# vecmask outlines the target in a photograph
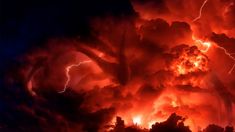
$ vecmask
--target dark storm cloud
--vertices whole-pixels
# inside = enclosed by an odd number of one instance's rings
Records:
[[[144,6],[142,7],[148,7],[147,11],[148,10],[150,10],[155,11],[160,14],[164,14],[169,13],[169,10],[166,4],[165,0],[156,0],[152,1],[142,0],[132,0],[132,2],[136,5],[140,6],[140,7]]]
[[[222,100],[223,101],[226,108],[228,120],[227,124],[228,122],[229,126],[233,121],[233,119],[234,121],[233,116],[229,116],[230,114],[231,112],[232,114],[232,106],[235,100],[233,99],[235,99],[233,95],[223,83],[217,76],[212,74],[210,77],[212,79],[210,80],[213,84],[213,88],[217,91],[215,92],[219,95],[217,96],[220,96]]]
[[[189,24],[182,22],[175,21],[170,24],[169,24],[163,19],[152,19],[154,20],[150,20],[143,24],[140,28],[140,32],[142,36],[142,39],[145,40],[145,39],[153,43],[158,44],[159,44],[160,47],[169,48],[169,47],[173,47],[178,44],[186,43],[191,39],[192,31]]]
[[[179,59],[177,55],[185,49],[191,49],[190,55],[195,50],[199,52],[197,48],[182,44],[191,42],[192,32],[190,25],[186,22],[176,21],[169,23],[166,20],[159,18],[144,21],[137,32],[134,21],[137,16],[130,2],[125,0],[113,1],[108,0],[94,1],[90,0],[86,1],[67,1],[63,0],[55,1],[36,1],[32,2],[11,0],[10,1],[4,0],[1,16],[2,17],[0,26],[2,53],[3,62],[10,61],[12,67],[7,68],[5,78],[1,78],[0,105],[0,130],[5,131],[76,131],[97,131],[102,129],[113,117],[119,109],[128,110],[137,106],[148,107],[148,103],[153,103],[158,96],[165,90],[165,86],[169,81],[179,90],[187,92],[209,92],[201,88],[190,84],[177,85],[185,80],[204,76],[204,72],[191,73],[187,75],[176,77],[166,63]],[[112,83],[104,87],[95,86],[86,91],[80,90],[75,91],[69,88],[64,93],[60,94],[55,90],[64,85],[64,68],[67,61],[72,60],[66,53],[71,51],[71,49],[86,55],[97,64],[104,74],[108,74]],[[165,131],[191,131],[183,124],[184,118],[173,113],[165,122],[159,123],[155,123],[150,131],[160,130]],[[215,89],[231,113],[232,97],[221,81],[214,77],[212,80],[217,87]],[[153,1],[149,3],[138,0],[134,1],[139,4],[146,4],[156,9],[158,13],[163,14],[170,13],[165,0]],[[228,49],[235,40],[222,35],[213,34],[212,39],[219,45]],[[33,78],[34,74],[39,68],[43,68],[36,78],[38,84],[36,89],[35,87],[36,96],[32,96],[26,87],[26,83]],[[104,59],[92,51],[94,50],[101,51],[114,58],[114,62],[109,61]],[[11,60],[26,53],[31,57],[21,60],[12,62]],[[183,2],[178,0],[171,3],[168,1],[171,6],[180,5],[179,8],[183,7]],[[125,86],[130,82],[139,84],[135,90],[132,86]],[[29,75],[25,77],[23,71],[31,68]],[[127,127],[125,131],[133,131],[140,128]],[[48,40],[62,38],[50,45]],[[174,47],[170,53],[164,53],[168,51]],[[118,120],[124,128],[121,119]],[[92,78],[96,78],[91,74]],[[37,54],[38,47],[40,48]]]
[[[235,53],[235,48],[234,44],[235,42],[235,38],[229,37],[228,36],[224,34],[220,34],[212,33],[211,38],[211,40],[215,42],[218,46],[220,46],[224,48],[229,52],[227,53]]]
[[[0,114],[1,118],[0,121],[1,131],[56,131],[66,131],[78,129],[76,130],[81,131],[96,131],[100,129],[107,123],[111,120],[115,112],[115,108],[106,108],[100,109],[96,111],[91,112],[91,111],[80,107],[84,102],[84,93],[77,93],[73,91],[69,90],[65,94],[60,94],[55,91],[48,88],[45,90],[41,90],[37,91],[38,96],[33,98],[25,89],[23,85],[19,82],[14,82],[12,85],[8,84],[8,88],[1,89],[1,100],[4,102],[1,102],[1,110]]]
[[[134,9],[139,13],[141,18],[147,19],[149,20],[159,18],[163,18],[168,21],[175,21],[173,20],[184,21],[190,23],[194,28],[194,35],[196,35],[201,38],[208,37],[208,34],[209,36],[211,32],[216,32],[223,33],[225,30],[227,35],[235,37],[234,36],[234,13],[235,7],[234,0],[212,0],[206,1],[206,2],[202,10],[200,17],[195,21],[193,20],[199,16],[200,9],[203,4],[205,0],[164,0],[130,0],[133,4]]]
[[[3,83],[5,87],[1,87],[0,98],[1,99],[0,106],[0,114],[1,118],[0,121],[1,131],[39,131],[68,131],[72,130],[85,131],[96,131],[106,123],[112,118],[115,112],[115,108],[105,108],[97,110],[92,112],[88,110],[80,107],[84,100],[84,93],[77,93],[73,91],[69,90],[65,94],[60,94],[50,88],[40,89],[36,91],[38,95],[33,97],[31,95],[26,89],[22,79],[17,71],[11,71],[11,78],[6,78],[4,83]],[[11,69],[23,68],[20,64],[17,64],[17,67]]]
[[[178,85],[175,87],[179,90],[185,91],[196,92],[210,92],[206,89],[203,89],[199,87],[194,87],[191,85]]]
[[[125,0],[113,1],[105,0],[97,1],[87,0],[89,1],[57,0],[48,1],[46,0],[26,1],[8,0],[2,0],[0,4],[0,18],[0,29],[1,39],[0,37],[1,49],[0,55],[1,61],[1,67],[0,116],[0,131],[7,131],[67,131],[71,128],[77,129],[79,131],[97,131],[100,127],[102,123],[107,123],[111,118],[115,112],[115,108],[105,108],[90,112],[79,107],[83,101],[83,95],[78,94],[73,91],[69,91],[64,94],[58,94],[57,91],[50,90],[50,88],[44,88],[49,91],[37,91],[40,97],[32,97],[25,86],[25,81],[16,70],[28,65],[28,62],[20,61],[16,60],[16,58],[29,52],[31,49],[47,47],[47,41],[52,38],[61,38],[76,37],[78,36],[82,39],[92,38],[89,22],[93,17],[109,16],[108,15],[116,17],[134,16],[135,13],[130,2]],[[47,61],[43,64],[39,64],[38,59],[32,62],[33,68],[31,73],[26,81],[30,79],[34,72],[43,65],[45,67],[51,63]],[[58,55],[57,57],[49,61],[56,61],[59,57]],[[48,56],[51,51],[46,51]],[[76,125],[72,126],[74,122]]]
[[[155,97],[154,96],[156,97],[160,94],[163,89],[164,88],[154,88],[153,86],[146,84],[142,86],[141,86],[137,92],[137,93],[141,95],[138,96],[147,98],[151,97]]]
[[[89,19],[93,17],[103,16],[110,15],[118,17],[123,16],[131,16],[135,14],[131,4],[129,1],[122,0],[118,1],[111,1],[105,0],[97,1],[87,0],[89,1],[62,0],[56,1],[54,0],[50,1],[42,0],[30,1],[22,0],[24,1],[10,0],[2,0],[0,4],[1,8],[0,15],[1,13],[0,31],[1,37],[0,41],[1,45],[1,60],[5,63],[21,54],[26,52],[29,49],[33,47],[42,47],[49,38],[68,37],[75,37],[79,36],[83,38],[87,38],[90,36],[90,32]],[[4,59],[8,57],[8,60]]]

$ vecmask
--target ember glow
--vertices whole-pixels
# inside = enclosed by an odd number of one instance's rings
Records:
[[[234,0],[183,0],[179,1],[171,0],[123,0],[110,2],[105,0],[84,2],[46,2],[22,5],[25,9],[20,12],[24,16],[14,16],[20,20],[19,24],[14,23],[14,17],[4,17],[5,19],[0,27],[6,35],[1,42],[7,45],[14,42],[18,45],[25,42],[25,47],[30,47],[6,61],[6,65],[3,69],[2,91],[0,93],[0,131],[38,131],[91,132],[95,131],[104,132],[127,132],[131,131],[144,132],[218,132],[232,132],[235,124],[235,89],[235,12]],[[15,31],[7,25],[14,27],[18,25],[17,32],[10,35],[9,31]],[[11,49],[5,54],[13,54],[15,50]],[[46,26],[40,27],[40,24],[50,24]]]
[[[141,116],[137,116],[133,117],[133,123],[136,125],[141,125],[142,121],[141,123]]]
[[[206,42],[199,39],[196,39],[193,35],[192,38],[195,42],[195,45],[198,47],[200,51],[204,53],[208,52],[208,50],[209,50],[211,46],[211,42],[206,41],[208,42]]]
[[[207,57],[200,52],[201,51],[196,48],[198,47],[191,47],[189,48],[183,48],[181,52],[182,53],[176,53],[175,56],[177,57],[176,61],[171,64],[172,72],[173,70],[176,74],[177,75],[183,75],[195,72],[199,72],[200,71],[204,72],[208,71],[208,61]]]

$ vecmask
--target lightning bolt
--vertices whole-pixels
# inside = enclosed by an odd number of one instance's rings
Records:
[[[231,74],[235,67],[235,63],[229,71],[228,74]]]
[[[202,15],[202,11],[205,5],[208,1],[209,0],[204,0],[204,1],[201,6],[200,8],[198,17],[197,17],[192,21],[194,22],[200,19]],[[235,53],[230,53],[224,48],[220,46],[216,45],[216,47],[223,50],[226,55],[234,61],[235,61],[235,58],[231,55],[235,54]],[[196,40],[196,42],[198,42],[207,47],[204,51],[203,49],[202,52],[207,52],[209,49],[211,44],[209,43],[211,42],[203,42],[200,40]],[[228,74],[231,74],[235,68],[235,62],[234,64],[229,71]],[[232,4],[234,4],[233,2]]]
[[[209,0],[205,0],[201,6],[200,8],[198,17],[197,17],[192,21],[194,22],[201,18],[203,8],[208,1]]]
[[[203,49],[200,50],[204,53],[208,52],[209,48],[211,47],[211,43],[209,42],[204,42],[201,40],[194,40],[195,42],[200,44],[205,47],[207,48],[203,50]]]
[[[217,48],[222,49],[227,56],[234,61],[235,61],[235,58],[231,55],[235,53],[230,53],[224,48],[220,46],[216,45]],[[234,64],[229,71],[228,74],[231,74],[233,71],[235,67],[235,62]]]
[[[200,44],[205,47],[207,48],[203,50],[204,49],[199,50],[202,51],[204,53],[208,52],[208,51],[210,48],[211,47],[212,43],[207,41],[203,41],[199,39],[196,39],[193,34],[192,39],[194,40],[195,44]],[[235,53],[230,53],[224,48],[216,44],[212,44],[215,45],[215,47],[216,47],[224,51],[225,55],[226,55],[235,62],[235,59],[232,55],[235,55]],[[235,68],[235,63],[234,64],[229,71],[228,74],[231,74]]]
[[[69,81],[70,83],[71,78],[69,73],[72,68],[75,67],[79,67],[81,65],[86,64],[92,62],[91,60],[86,60],[88,61],[83,61],[76,64],[73,64],[66,67],[66,71],[65,69],[67,79],[64,85],[64,86],[63,90],[62,90],[57,93],[64,93],[68,87]]]

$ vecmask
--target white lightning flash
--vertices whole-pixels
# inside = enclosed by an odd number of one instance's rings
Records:
[[[208,1],[209,0],[205,0],[201,6],[200,8],[198,17],[197,17],[192,21],[194,22],[200,19],[202,15],[202,11],[205,5]]]
[[[69,71],[70,73],[71,68],[75,67],[79,67],[80,65],[85,64],[92,62],[91,60],[86,60],[88,61],[84,61],[77,63],[79,64],[73,64],[66,67],[66,75],[67,79],[65,83],[64,88],[63,90],[58,92],[59,93],[64,93],[68,87],[68,85],[71,79],[70,76]]]

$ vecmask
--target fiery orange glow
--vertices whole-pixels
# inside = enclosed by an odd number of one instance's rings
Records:
[[[12,88],[23,84],[30,96],[39,106],[30,105],[27,109],[34,118],[39,118],[37,121],[44,125],[53,119],[63,121],[58,123],[70,131],[103,131],[107,128],[112,132],[124,131],[130,127],[153,130],[172,123],[174,127],[189,129],[194,132],[201,131],[210,124],[217,124],[222,126],[235,125],[235,114],[234,110],[235,96],[234,86],[235,82],[234,74],[235,66],[235,35],[234,16],[235,6],[230,1],[218,0],[191,0],[175,1],[169,0],[149,1],[134,0],[128,3],[133,11],[131,16],[106,16],[91,18],[87,18],[89,30],[86,37],[67,38],[60,40],[62,44],[49,41],[47,49],[27,54],[21,68],[17,69],[20,73],[11,73],[13,77],[7,80]],[[225,8],[225,12],[219,9]],[[49,115],[54,115],[51,119]]]
[[[202,48],[201,51],[205,53],[208,52],[209,48],[210,50],[211,44],[210,42],[204,42],[200,40],[195,40],[196,45],[200,45],[197,47]]]
[[[156,123],[158,121],[152,121],[148,122],[148,127],[149,129],[153,126],[152,125]]]
[[[192,38],[195,43],[195,46],[197,46],[201,52],[206,53],[207,53],[212,46],[212,43],[208,41],[203,41],[199,39],[198,39],[193,35],[192,34]],[[222,50],[223,50],[224,54],[228,56],[228,57],[234,61],[235,61],[235,59],[233,55],[232,54],[234,53],[229,53],[226,49],[218,45],[213,45],[213,46],[218,48]],[[235,67],[235,63],[230,69],[228,72],[228,74],[231,74],[233,71]]]
[[[142,121],[141,116],[137,116],[133,117],[133,124],[136,125],[141,125],[142,123]]]
[[[198,39],[193,35],[192,34],[192,38],[194,42],[195,46],[197,46],[201,52],[205,53],[208,52],[208,51],[212,45],[211,42],[205,41],[201,41],[203,40]]]
[[[200,72],[204,72],[208,71],[208,66],[207,57],[198,50],[196,49],[191,48],[187,49],[184,49],[180,55],[176,56],[179,58],[176,61],[175,60],[171,66],[171,68],[176,74],[177,75],[184,75],[190,73],[197,72],[202,71]]]

